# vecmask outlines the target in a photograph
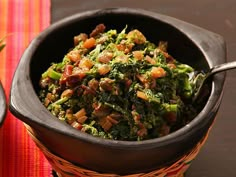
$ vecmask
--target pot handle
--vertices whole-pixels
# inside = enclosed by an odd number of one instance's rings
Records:
[[[43,105],[38,98],[37,94],[36,94],[31,81],[30,78],[29,71],[30,61],[28,60],[27,53],[29,52],[29,48],[27,48],[22,57],[20,63],[19,63],[14,75],[12,82],[11,87],[9,98],[9,110],[14,116],[33,128],[46,127],[52,130],[63,132],[65,131],[63,130],[69,126],[69,125],[61,121],[58,121],[58,119],[50,113],[49,112]],[[72,129],[68,131],[73,133],[74,129]],[[55,121],[56,118],[57,121]]]

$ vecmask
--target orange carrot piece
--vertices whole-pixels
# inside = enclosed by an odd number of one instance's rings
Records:
[[[108,73],[111,69],[110,66],[105,64],[106,65],[102,65],[98,67],[98,71],[100,75],[104,75]]]
[[[82,124],[86,121],[88,117],[86,116],[82,116],[78,118],[77,117],[77,122],[81,123]]]
[[[154,59],[147,55],[145,58],[145,60],[151,64],[156,64],[156,61]]]
[[[91,69],[91,68],[94,64],[93,65],[93,61],[92,61],[88,58],[85,57],[80,61],[79,66],[81,69],[89,69],[87,70]]]
[[[131,52],[133,53],[134,58],[138,60],[142,60],[144,57],[143,52],[141,51],[135,51]]]
[[[148,99],[145,93],[141,91],[137,91],[137,97],[138,97],[144,100],[148,100]]]
[[[151,77],[156,79],[159,78],[164,77],[166,74],[165,70],[163,68],[159,67],[152,67],[151,72]]]
[[[73,115],[78,119],[78,118],[86,115],[86,110],[83,108],[81,109],[77,112]]]
[[[89,49],[94,47],[96,43],[96,40],[92,37],[88,39],[84,42],[83,47]]]

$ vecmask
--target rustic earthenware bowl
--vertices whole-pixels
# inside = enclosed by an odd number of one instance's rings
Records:
[[[138,9],[119,8],[90,11],[76,14],[53,24],[34,39],[25,51],[16,70],[12,84],[10,99],[10,110],[16,117],[31,126],[39,139],[50,151],[64,159],[91,170],[121,174],[126,174],[150,171],[171,164],[190,151],[205,135],[214,120],[220,105],[225,78],[225,74],[218,74],[213,77],[211,85],[210,95],[204,107],[197,117],[187,125],[173,133],[163,137],[139,142],[132,142],[109,140],[94,137],[76,130],[54,117],[41,103],[37,95],[39,88],[38,84],[41,74],[47,69],[51,62],[55,62],[60,61],[67,52],[73,45],[73,36],[82,32],[90,32],[98,23],[104,23],[108,29],[113,29],[122,30],[127,23],[130,29],[136,28],[143,32],[147,39],[153,42],[161,40],[169,41],[169,52],[181,62],[189,64],[198,70],[207,70],[212,66],[226,62],[225,43],[221,36],[185,22],[163,15]]]
[[[1,80],[0,83],[0,128],[3,123],[5,119],[7,106],[6,103],[5,93],[3,87],[1,83]]]

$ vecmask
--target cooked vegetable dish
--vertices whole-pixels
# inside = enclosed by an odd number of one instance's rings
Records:
[[[89,35],[82,33],[74,37],[74,48],[69,51],[59,63],[52,63],[49,67],[42,75],[40,82],[40,87],[39,98],[47,109],[55,116],[62,121],[64,121],[80,131],[85,132],[97,137],[118,140],[137,141],[155,138],[164,136],[180,128],[190,122],[197,113],[197,110],[191,104],[191,98],[193,94],[194,83],[189,78],[189,73],[194,72],[193,68],[186,64],[181,63],[171,56],[167,51],[167,47],[168,43],[164,41],[158,41],[158,45],[148,41],[142,32],[135,28],[127,33],[127,26],[120,32],[114,29],[106,30],[105,24],[99,24]]]

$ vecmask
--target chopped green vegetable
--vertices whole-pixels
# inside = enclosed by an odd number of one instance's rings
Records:
[[[57,72],[50,68],[47,72],[48,77],[53,78],[51,79],[59,80],[61,78],[62,74],[58,72]]]
[[[62,62],[58,63],[53,63],[42,75],[40,82],[41,89],[39,93],[39,97],[48,110],[60,120],[66,122],[79,130],[90,134],[97,137],[119,140],[138,141],[164,136],[180,128],[185,125],[194,118],[198,110],[191,103],[194,88],[199,84],[189,79],[189,74],[195,70],[189,65],[180,63],[167,52],[167,42],[160,41],[159,45],[150,42],[146,38],[139,30],[135,29],[127,32],[128,25],[119,33],[114,28],[105,32],[105,25],[99,24],[92,32],[89,36],[84,33],[75,36],[74,41],[75,47],[62,58]]]

